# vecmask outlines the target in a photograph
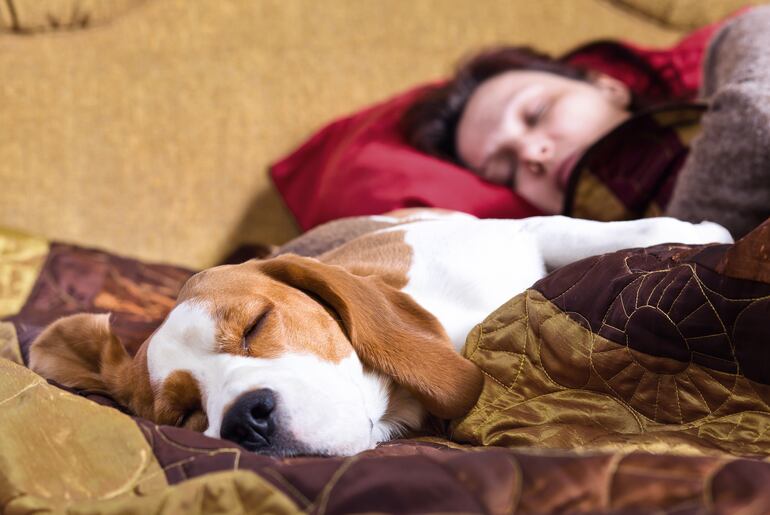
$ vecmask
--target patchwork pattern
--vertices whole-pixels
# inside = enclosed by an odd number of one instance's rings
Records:
[[[5,359],[17,364],[23,364],[20,348],[18,344],[15,327],[10,322],[0,322],[0,359]]]
[[[219,471],[252,470],[289,498],[305,513],[479,513],[498,514],[517,513],[650,511],[667,512],[744,509],[770,500],[770,494],[763,485],[770,479],[770,464],[727,457],[690,457],[619,453],[615,454],[552,452],[519,449],[514,451],[497,448],[463,448],[449,442],[433,439],[395,441],[349,458],[304,458],[278,459],[246,452],[236,446],[181,429],[161,427],[139,422],[171,484]],[[734,490],[738,485],[743,495],[736,496]]]
[[[47,384],[43,379],[27,369],[0,358],[0,486],[0,513],[27,513],[48,507],[63,511],[63,506],[80,502],[135,498],[138,492],[135,488],[141,483],[146,494],[168,485],[148,445],[129,417],[115,410],[104,408]]]
[[[45,326],[60,317],[81,312],[110,313],[112,329],[132,355],[162,321],[173,306],[178,291],[193,272],[183,268],[165,265],[147,264],[136,260],[120,257],[101,251],[53,242],[31,292],[19,312],[7,319],[15,324],[18,335],[18,340],[25,357],[29,345]]]
[[[634,116],[622,124],[590,148],[573,169],[568,188],[564,213],[569,216],[605,221],[635,219],[660,214],[669,202],[676,178],[688,154],[691,142],[700,129],[700,119],[707,108],[703,104],[682,104],[654,109]]]
[[[38,277],[49,250],[49,243],[43,239],[29,236],[9,230],[0,229],[0,318],[17,313],[21,309]]]
[[[770,478],[770,463],[724,456],[696,457],[634,453],[575,453],[531,449],[467,448],[435,439],[395,441],[349,458],[310,457],[281,459],[250,453],[232,444],[183,429],[153,425],[146,421],[136,420],[157,461],[147,473],[132,479],[132,494],[110,499],[68,499],[65,504],[70,508],[110,513],[166,513],[249,512],[330,514],[335,513],[483,513],[487,514],[571,512],[602,513],[635,512],[677,513],[710,511],[730,513],[768,505],[770,498],[766,485]],[[52,506],[54,500],[20,496],[1,506],[19,508]],[[80,452],[96,453],[88,447]],[[126,424],[137,427],[125,416]],[[112,411],[102,407],[93,407],[97,410]],[[3,468],[2,475],[13,469]],[[17,432],[13,441],[21,440]]]
[[[470,334],[465,353],[484,370],[488,380],[476,408],[454,427],[453,438],[472,444],[586,449],[633,448],[702,454],[724,453],[764,456],[770,452],[770,412],[770,366],[767,359],[767,322],[770,318],[770,284],[723,276],[713,270],[730,246],[685,247],[672,245],[626,251],[590,258],[556,271],[500,308]]]
[[[588,259],[558,270],[492,314],[469,335],[467,354],[486,372],[485,389],[470,415],[449,425],[450,440],[428,438],[394,441],[349,458],[303,457],[279,459],[247,452],[230,442],[120,414],[112,400],[93,393],[66,392],[46,384],[28,370],[0,358],[0,485],[0,511],[70,510],[105,513],[193,513],[222,512],[319,513],[382,512],[404,513],[619,512],[759,512],[770,504],[770,465],[764,457],[770,452],[767,359],[764,354],[770,305],[770,261],[766,252],[770,222],[736,244],[695,247],[670,245],[621,252]],[[43,326],[59,316],[76,311],[112,311],[114,328],[133,349],[158,325],[190,271],[141,263],[92,250],[54,244],[22,310],[1,327],[11,338],[18,331],[23,349]]]

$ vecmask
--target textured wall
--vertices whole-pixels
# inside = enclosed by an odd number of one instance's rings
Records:
[[[209,265],[243,239],[280,243],[295,234],[294,224],[267,180],[266,167],[326,121],[420,81],[442,77],[459,57],[479,46],[498,42],[531,43],[550,51],[560,51],[586,40],[608,36],[652,44],[671,44],[680,33],[634,11],[603,0],[467,0],[314,1],[310,0],[147,0],[108,2],[82,1],[77,12],[60,7],[66,2],[49,2],[58,9],[54,16],[39,7],[42,2],[16,0],[16,13],[0,6],[0,225],[52,238],[98,246],[129,255],[197,267]]]

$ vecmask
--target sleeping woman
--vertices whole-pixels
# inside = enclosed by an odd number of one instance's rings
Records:
[[[682,74],[661,73],[627,47],[609,42],[587,45],[558,60],[524,47],[504,47],[481,53],[463,64],[448,82],[430,90],[407,111],[401,123],[406,140],[420,150],[464,166],[488,181],[508,186],[542,212],[608,220],[665,214],[696,222],[707,219],[722,224],[739,238],[770,216],[770,55],[764,50],[770,46],[770,7],[751,9],[727,23],[711,38],[702,67],[699,101],[694,103],[695,89]],[[608,74],[592,64],[612,62]]]

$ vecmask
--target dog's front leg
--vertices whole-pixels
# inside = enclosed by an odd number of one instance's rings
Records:
[[[650,246],[665,243],[701,244],[710,243],[731,243],[733,239],[728,231],[718,224],[707,222],[696,224],[665,217],[613,222],[602,222],[558,216],[528,218],[522,221],[526,228],[536,239],[547,268],[551,270],[587,257],[628,248]]]

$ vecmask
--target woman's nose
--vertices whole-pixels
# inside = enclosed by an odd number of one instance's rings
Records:
[[[554,157],[555,145],[550,139],[541,137],[533,137],[522,141],[519,150],[519,154],[522,160],[541,164],[550,160]]]

